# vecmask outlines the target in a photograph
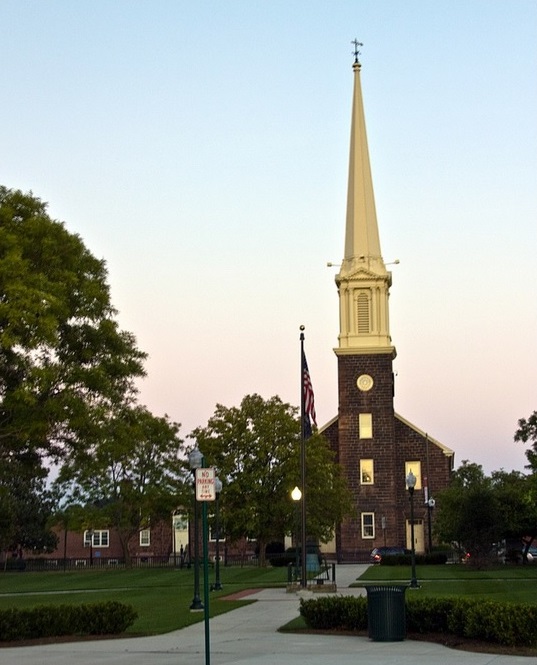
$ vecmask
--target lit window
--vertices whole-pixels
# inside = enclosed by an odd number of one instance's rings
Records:
[[[361,459],[360,462],[360,483],[366,485],[370,485],[374,484],[374,464],[372,459]]]
[[[367,513],[363,512],[365,513],[361,513],[361,530],[363,539],[373,539],[375,536],[374,513]]]
[[[360,413],[359,416],[359,439],[369,439],[373,437],[372,426],[372,414],[368,413]]]
[[[150,546],[151,540],[150,533],[150,529],[142,529],[140,532],[140,536],[139,543],[140,541],[140,546],[145,547],[146,547]]]
[[[421,461],[407,461],[405,464],[405,485],[406,483],[406,478],[411,471],[416,478],[415,490],[419,490],[422,489],[421,466]]]

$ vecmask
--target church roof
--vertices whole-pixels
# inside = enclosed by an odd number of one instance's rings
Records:
[[[455,454],[453,450],[428,434],[397,413],[394,413],[395,418],[403,424],[411,429],[424,439],[427,438],[430,443],[440,448],[446,457],[451,457]],[[331,427],[336,425],[338,421],[338,417],[337,415],[331,419],[319,428],[319,433],[321,434],[326,431]]]

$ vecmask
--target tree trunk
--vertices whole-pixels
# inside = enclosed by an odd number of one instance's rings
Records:
[[[265,567],[266,565],[266,542],[263,540],[259,540],[258,538],[258,549],[259,547],[258,556],[258,563],[259,567]]]
[[[120,542],[122,548],[123,556],[125,562],[125,566],[128,570],[132,568],[132,558],[129,547],[130,535],[132,534],[127,534],[119,528],[118,531]]]

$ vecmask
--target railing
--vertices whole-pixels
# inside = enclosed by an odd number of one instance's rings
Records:
[[[335,562],[329,562],[326,558],[322,558],[319,564],[319,567],[314,570],[312,569],[307,569],[308,579],[308,583],[311,584],[323,585],[325,582],[335,584],[336,582],[336,566]],[[290,585],[299,583],[301,580],[301,566],[297,567],[295,563],[289,563],[287,567],[288,573],[288,584]]]
[[[94,557],[50,558],[35,558],[21,559],[17,558],[9,559],[5,562],[0,562],[0,572],[18,572],[26,571],[30,572],[43,571],[90,570],[95,569],[99,570],[125,568],[125,559],[120,557]],[[136,568],[191,568],[188,558],[173,555],[167,556],[135,556],[131,558],[131,567]],[[248,566],[257,565],[257,558],[253,555],[246,555],[241,554],[233,555],[228,554],[225,558],[221,557],[220,565],[224,567],[234,566]],[[214,557],[211,557],[210,565],[214,565]]]

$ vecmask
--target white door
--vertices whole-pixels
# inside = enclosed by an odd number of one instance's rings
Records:
[[[422,519],[414,519],[414,545],[416,553],[421,553],[425,552],[424,524]],[[410,520],[406,520],[406,546],[409,551],[412,547],[411,540],[411,524]]]

